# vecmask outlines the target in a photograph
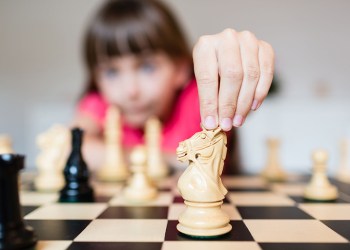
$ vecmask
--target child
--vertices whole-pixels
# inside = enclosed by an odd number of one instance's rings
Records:
[[[219,122],[222,128],[227,131],[231,130],[232,124],[238,127],[242,125],[250,109],[257,110],[266,95],[272,80],[273,66],[273,53],[268,44],[258,40],[249,32],[238,32],[228,29],[219,34],[200,38],[193,51],[194,66],[192,62],[192,57],[182,32],[173,16],[163,4],[154,0],[110,0],[105,3],[90,23],[85,38],[85,60],[88,73],[88,84],[78,107],[74,125],[82,127],[86,133],[83,152],[89,165],[94,169],[102,165],[104,147],[102,135],[104,120],[108,105],[115,105],[120,109],[123,123],[123,146],[129,148],[143,142],[143,130],[146,120],[152,116],[158,117],[163,122],[163,151],[174,154],[179,142],[191,136],[200,129],[200,122],[209,129],[217,127]],[[198,89],[194,77],[193,66],[198,80]],[[220,89],[218,82],[220,75]]]

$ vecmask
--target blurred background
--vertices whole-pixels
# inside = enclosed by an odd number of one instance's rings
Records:
[[[244,126],[238,130],[242,164],[246,172],[252,173],[259,172],[264,165],[267,158],[266,137],[278,137],[281,141],[280,158],[283,166],[289,171],[306,173],[310,171],[311,161],[310,152],[316,148],[326,148],[330,154],[330,172],[334,173],[339,163],[339,141],[343,138],[350,138],[350,81],[348,76],[350,68],[350,39],[349,18],[350,0],[303,0],[288,1],[266,0],[165,0],[174,11],[188,36],[189,42],[193,45],[200,35],[217,33],[228,27],[241,31],[250,30],[260,39],[267,41],[274,47],[276,55],[276,82],[277,90],[269,96],[258,112],[251,113]],[[69,123],[74,113],[74,108],[84,84],[84,70],[81,58],[81,40],[88,20],[102,0],[29,0],[0,0],[0,134],[5,133],[12,136],[15,152],[27,154],[27,165],[33,167],[38,150],[35,141],[37,135],[55,123]]]

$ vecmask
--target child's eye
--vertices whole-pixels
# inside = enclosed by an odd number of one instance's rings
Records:
[[[140,64],[140,70],[141,70],[147,73],[151,73],[155,71],[156,67],[157,66],[153,63],[151,62],[144,62]]]
[[[116,69],[112,68],[108,68],[103,71],[103,76],[106,78],[114,78],[118,75],[118,71]]]

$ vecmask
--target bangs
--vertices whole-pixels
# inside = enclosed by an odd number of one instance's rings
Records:
[[[125,24],[118,22],[107,25],[97,25],[95,32],[94,39],[92,39],[94,54],[106,58],[122,56],[128,54],[141,54],[146,51],[154,51],[163,49],[156,31],[154,26],[148,25],[149,24],[137,19],[128,21],[126,20]],[[99,61],[97,57],[95,61]]]
[[[138,55],[147,52],[163,51],[172,56],[176,56],[176,54],[183,54],[183,51],[175,51],[178,46],[174,46],[173,36],[170,27],[162,27],[164,21],[164,17],[160,16],[158,11],[142,6],[142,1],[136,1],[133,5],[133,1],[111,1],[110,5],[101,10],[100,14],[90,28],[87,35],[86,47],[88,59],[95,67],[100,61],[129,54],[134,54]]]

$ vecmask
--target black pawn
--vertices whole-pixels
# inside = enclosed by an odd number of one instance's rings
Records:
[[[2,154],[0,156],[0,249],[24,249],[29,248],[35,245],[37,241],[37,239],[32,228],[25,225],[21,213],[19,199],[18,176],[19,170],[24,168],[24,155]]]
[[[83,130],[75,127],[72,131],[72,151],[69,157],[64,170],[65,182],[65,187],[60,191],[60,195],[59,202],[93,202],[94,198],[93,191],[89,184],[89,172],[86,164],[82,156],[82,152],[81,151],[83,135]]]

